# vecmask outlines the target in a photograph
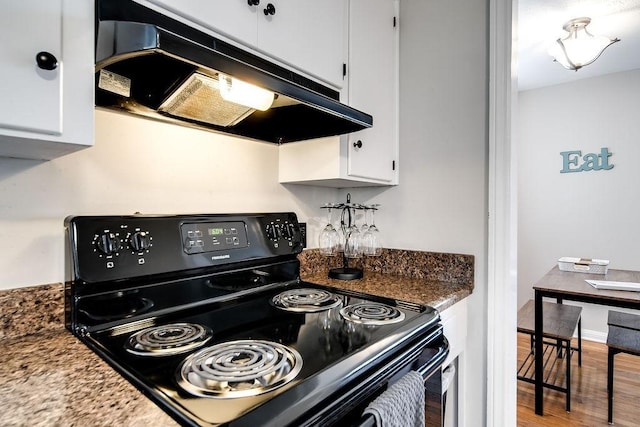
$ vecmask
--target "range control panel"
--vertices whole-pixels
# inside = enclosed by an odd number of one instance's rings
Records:
[[[213,251],[244,248],[248,246],[247,229],[245,222],[205,222],[201,223],[188,223],[182,224],[181,228],[183,248],[185,253],[190,254]]]
[[[67,234],[66,254],[69,265],[67,280],[80,280],[88,283],[117,280],[217,266],[245,261],[258,261],[269,258],[300,253],[303,248],[303,238],[295,213],[270,213],[266,214],[242,214],[155,216],[136,215],[132,216],[107,216],[101,217],[87,216],[69,217],[64,221]]]

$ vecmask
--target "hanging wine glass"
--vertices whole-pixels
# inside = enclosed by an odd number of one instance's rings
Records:
[[[361,253],[362,244],[361,240],[361,234],[354,222],[347,230],[347,234],[346,238],[345,243],[344,253],[347,258],[356,258],[360,257]]]
[[[371,209],[367,206],[364,206],[363,204],[362,208],[364,211],[363,220],[363,224],[361,225],[359,230],[360,230],[361,235],[364,235],[368,229],[369,227],[369,225],[367,223],[367,215],[369,209]]]
[[[370,206],[371,213],[371,224],[368,229],[363,238],[364,243],[363,245],[365,249],[365,254],[369,256],[380,256],[382,253],[382,243],[380,233],[378,229],[375,224],[375,212],[380,204],[375,204]]]
[[[339,242],[339,235],[333,226],[331,220],[331,216],[333,205],[328,204],[323,207],[326,208],[328,212],[327,217],[327,224],[321,232],[319,236],[319,247],[321,254],[326,256],[330,256],[334,255],[337,251],[338,246]]]
[[[364,223],[361,229],[362,230],[361,241],[361,250],[364,255],[370,255],[371,249],[371,233],[368,233],[369,229],[367,217],[368,213],[372,208],[369,206],[364,206],[365,211],[364,214]]]

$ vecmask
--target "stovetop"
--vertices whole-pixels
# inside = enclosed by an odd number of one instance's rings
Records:
[[[314,391],[314,402],[305,403],[315,405],[335,392],[335,383],[351,381],[356,377],[365,375],[374,358],[380,361],[391,358],[397,350],[392,347],[400,338],[409,338],[434,327],[439,319],[434,310],[422,306],[396,302],[391,300],[354,294],[301,282],[238,297],[135,321],[87,333],[84,338],[122,372],[145,389],[150,388],[156,399],[170,401],[180,413],[195,417],[205,424],[220,424],[236,420],[237,425],[242,425],[242,420],[238,420],[243,414],[293,389],[295,395],[285,398],[290,404],[307,396],[302,390]],[[131,353],[127,348],[127,340],[137,332],[146,328],[179,322],[206,325],[213,333],[204,348],[239,340],[261,340],[282,344],[297,351],[301,355],[302,364],[299,374],[290,382],[274,390],[259,395],[228,399],[216,399],[197,397],[179,385],[179,372],[181,364],[190,354],[196,353],[198,349],[175,355],[146,357]],[[310,313],[284,311],[271,303],[271,299],[285,289],[324,289],[338,296],[341,304],[328,310]],[[340,312],[345,307],[373,301],[397,308],[404,316],[403,321],[384,325],[366,325],[346,320]],[[339,373],[330,379],[326,374],[330,367]],[[333,387],[320,394],[323,382]],[[352,378],[340,378],[348,371]]]

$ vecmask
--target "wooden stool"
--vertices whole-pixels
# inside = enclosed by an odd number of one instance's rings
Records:
[[[566,393],[566,411],[570,412],[571,384],[571,352],[578,351],[578,365],[581,366],[581,355],[582,351],[581,340],[581,307],[543,301],[543,339],[550,339],[544,340],[543,355],[546,374],[543,386]],[[534,300],[529,300],[518,312],[518,320],[517,331],[530,335],[531,343],[530,352],[519,368],[517,379],[535,384],[535,358],[534,349],[535,319]],[[565,364],[565,386],[561,385],[558,380],[563,360]],[[571,342],[577,327],[578,343],[577,347],[572,347]],[[550,359],[555,352],[555,359]]]
[[[613,388],[614,356],[618,353],[625,353],[640,356],[640,316],[635,314],[625,313],[613,311],[608,311],[608,334],[607,338],[608,354],[608,378],[607,382],[608,400],[608,420],[609,424],[613,424]]]

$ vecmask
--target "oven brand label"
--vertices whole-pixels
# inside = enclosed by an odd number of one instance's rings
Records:
[[[212,260],[218,260],[229,259],[230,257],[229,253],[224,255],[218,255],[212,256]]]

